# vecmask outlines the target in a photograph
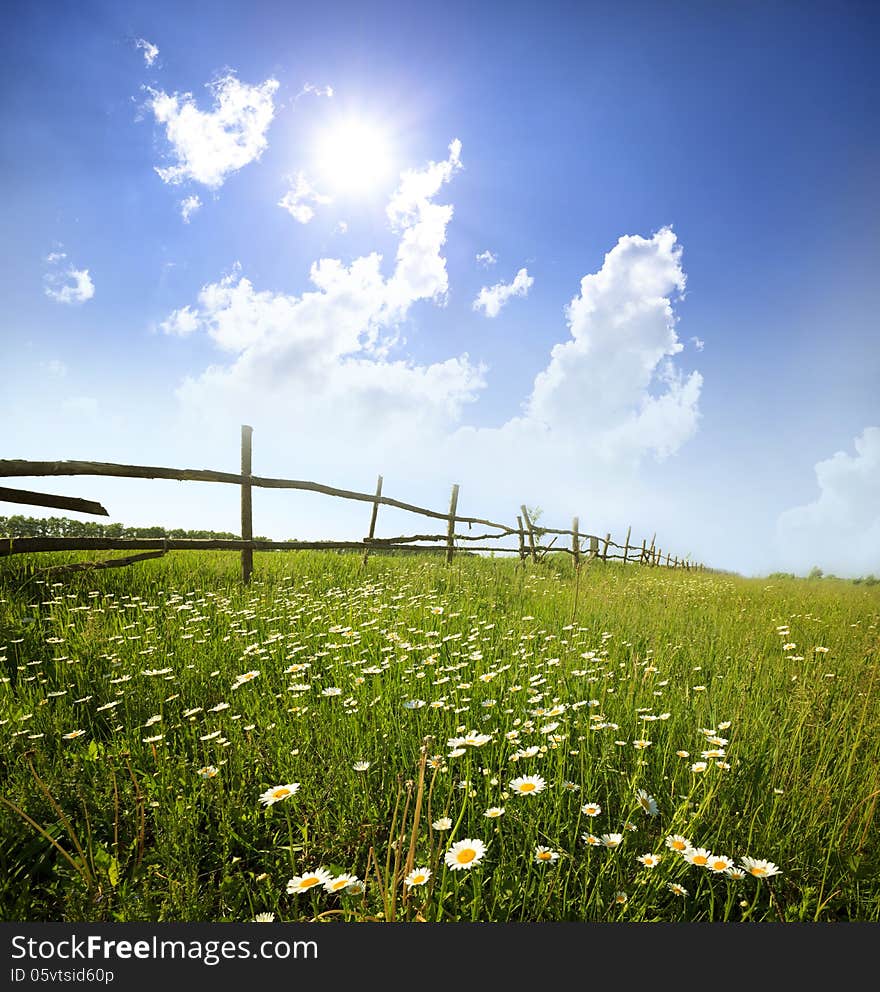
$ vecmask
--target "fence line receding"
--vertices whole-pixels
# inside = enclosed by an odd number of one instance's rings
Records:
[[[537,562],[551,552],[571,555],[576,570],[584,559],[702,570],[705,566],[664,551],[656,545],[656,534],[639,544],[631,543],[631,526],[622,545],[613,540],[610,531],[601,536],[583,531],[576,515],[569,530],[539,526],[525,504],[520,505],[515,527],[488,519],[458,515],[459,484],[453,484],[448,511],[437,511],[383,495],[381,474],[374,493],[362,493],[308,481],[263,477],[252,475],[252,426],[241,425],[241,474],[202,469],[180,469],[86,461],[54,461],[0,460],[0,477],[90,476],[208,482],[240,486],[241,499],[241,539],[14,537],[0,539],[0,556],[51,551],[98,550],[139,550],[147,553],[100,563],[83,563],[83,567],[112,567],[159,556],[173,550],[240,550],[244,583],[252,577],[254,551],[287,550],[362,550],[365,564],[371,551],[393,551],[397,553],[442,553],[450,564],[456,551],[491,552],[518,555],[521,563]],[[363,540],[277,541],[253,539],[253,488],[300,490],[371,504],[369,533]],[[445,532],[407,534],[384,538],[375,536],[379,506],[387,506],[446,523]],[[96,501],[0,487],[0,501],[66,509],[108,517],[108,511]],[[486,527],[489,531],[477,534],[456,533],[456,524]],[[516,545],[486,544],[515,538]],[[559,538],[570,537],[570,546]]]

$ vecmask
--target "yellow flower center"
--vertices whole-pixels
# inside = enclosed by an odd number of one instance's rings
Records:
[[[696,865],[702,866],[706,865],[708,860],[705,856],[701,855],[696,855],[693,859],[693,863]]]
[[[467,864],[474,860],[476,856],[476,851],[473,849],[465,849],[458,852],[456,857],[459,864]]]
[[[273,794],[273,798],[278,799],[282,799],[290,794],[290,790],[285,788],[280,788],[275,790]]]
[[[755,866],[750,869],[750,873],[754,876],[759,877],[766,875],[766,869],[759,866]]]
[[[534,783],[527,782],[521,784],[520,789],[521,792],[529,792],[534,791],[535,787]]]
[[[315,885],[320,884],[320,879],[316,876],[303,878],[300,888],[306,889],[314,886]]]

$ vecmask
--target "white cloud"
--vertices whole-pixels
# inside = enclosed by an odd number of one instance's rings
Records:
[[[197,195],[192,195],[180,201],[181,216],[184,222],[188,224],[192,215],[202,206],[202,202]]]
[[[165,334],[173,336],[186,337],[199,329],[200,321],[198,314],[191,310],[189,306],[185,306],[172,312],[167,319],[159,324],[159,329]]]
[[[517,273],[512,283],[508,284],[499,282],[491,287],[482,287],[473,304],[473,309],[478,310],[482,309],[487,317],[493,318],[497,316],[503,306],[512,298],[516,296],[526,296],[534,281],[533,277],[529,276],[526,268],[522,268]]]
[[[65,267],[60,264],[67,258],[67,253],[60,251],[53,251],[44,260],[51,266],[45,274],[43,282],[45,295],[56,302],[71,305],[83,304],[95,295],[95,287],[88,269],[77,269],[69,265]]]
[[[688,340],[695,345],[694,346],[697,351],[704,351],[705,342],[697,336],[693,336]]]
[[[527,406],[528,417],[557,431],[587,431],[607,444],[655,450],[660,455],[670,454],[694,433],[698,416],[697,405],[702,379],[695,371],[684,381],[669,360],[684,348],[676,335],[673,297],[681,298],[686,282],[681,265],[681,249],[672,230],[664,227],[649,239],[638,236],[623,236],[606,256],[601,269],[582,278],[580,291],[565,310],[572,338],[554,346],[548,366],[537,376]]]
[[[332,198],[317,192],[309,183],[304,173],[300,171],[296,176],[293,185],[277,204],[287,210],[295,220],[302,224],[308,224],[314,217],[314,210],[312,205],[325,205],[332,202]]]
[[[485,250],[475,256],[477,262],[484,267],[489,267],[497,263],[497,255],[488,250]]]
[[[428,299],[442,304],[449,284],[445,259],[441,254],[453,207],[434,203],[433,198],[460,167],[460,142],[453,141],[447,159],[404,174],[386,213],[399,238],[394,269],[386,279],[382,272],[382,256],[374,252],[345,265],[339,259],[323,258],[312,264],[309,275],[313,289],[297,295],[256,288],[237,265],[229,275],[202,288],[196,306],[177,309],[161,326],[166,333],[191,333],[198,326],[232,361],[211,367],[183,384],[180,393],[188,409],[253,417],[255,409],[287,416],[300,415],[348,437],[361,435],[366,423],[375,435],[388,430],[446,429],[484,386],[483,369],[470,364],[467,354],[425,366],[388,358],[399,326],[415,302]]]
[[[337,222],[335,229],[335,233],[342,234],[346,234],[348,230],[348,225],[346,221],[341,220]]]
[[[165,133],[177,162],[173,165],[155,169],[163,181],[170,184],[177,184],[190,180],[214,189],[220,188],[229,175],[260,158],[267,145],[266,132],[274,117],[273,97],[279,83],[271,78],[258,85],[252,86],[240,82],[232,72],[207,85],[214,99],[214,110],[200,112],[191,93],[181,94],[150,90],[149,106],[157,122],[165,126]]]
[[[333,87],[328,85],[322,87],[306,82],[295,99],[299,99],[304,96],[312,94],[317,97],[325,97],[329,98],[333,97],[334,93]]]
[[[145,39],[141,38],[136,40],[135,44],[137,49],[143,50],[143,55],[145,63],[148,67],[152,67],[159,53],[159,48]]]
[[[866,428],[854,441],[855,455],[840,450],[831,457],[816,464],[815,472],[820,494],[814,501],[783,511],[777,522],[777,551],[784,568],[802,574],[815,566],[842,576],[880,575],[880,425]]]

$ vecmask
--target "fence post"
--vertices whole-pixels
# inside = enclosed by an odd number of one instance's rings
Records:
[[[241,487],[241,540],[249,542],[253,540],[252,503],[252,488],[249,482],[243,481],[252,475],[252,439],[253,427],[248,425],[241,425],[241,475],[243,479]],[[253,550],[251,546],[241,550],[242,579],[245,584],[249,583],[253,570]]]
[[[589,553],[591,558],[595,558],[598,557],[598,538],[592,534],[590,537],[590,551]]]
[[[374,501],[373,503],[369,528],[368,540],[371,541],[375,535],[375,530],[379,505],[378,501]],[[381,497],[383,481],[383,476],[379,474],[376,489],[376,500]],[[366,564],[369,552],[369,545],[365,550],[362,563]]]
[[[531,557],[533,562],[537,561],[533,526],[525,505],[521,505],[521,510],[525,523],[528,529],[528,534]]]
[[[572,550],[575,570],[579,570],[580,560],[579,533],[579,518],[575,516],[572,523],[572,530],[573,534],[572,541]]]
[[[631,534],[631,526],[628,528],[625,540],[624,553],[623,563],[626,564],[628,559],[629,542]]]
[[[459,491],[459,485],[455,483],[452,487],[449,512],[449,517],[447,533],[447,545],[446,560],[447,564],[452,562],[454,551],[454,539],[455,521]]]
[[[646,560],[646,541],[647,540],[643,539],[641,547],[640,560],[639,559],[640,564],[645,564]]]
[[[609,545],[611,540],[611,535],[608,531],[604,540],[604,544],[603,548],[602,557],[603,561],[607,561],[607,553]]]

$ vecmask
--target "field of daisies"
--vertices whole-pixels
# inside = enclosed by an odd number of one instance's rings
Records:
[[[834,580],[762,579],[586,562],[576,577],[568,560],[525,566],[509,560],[370,557],[308,552],[256,554],[252,585],[241,585],[237,554],[178,553],[126,569],[58,574],[47,567],[90,556],[48,555],[0,560],[0,900],[6,921],[880,921],[880,866],[877,806],[880,799],[880,588]]]

